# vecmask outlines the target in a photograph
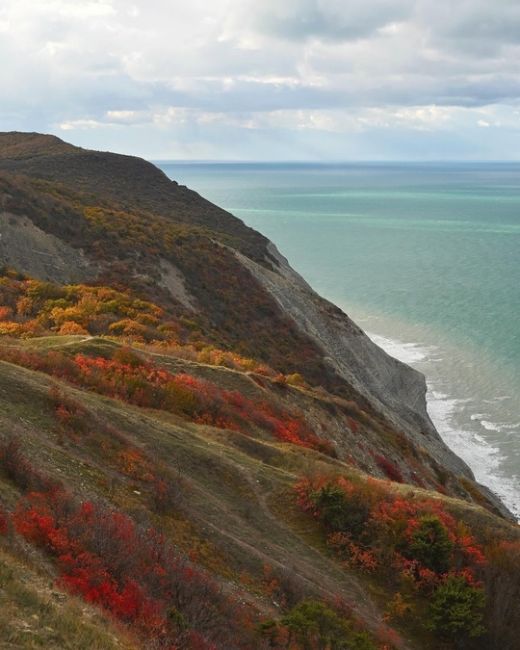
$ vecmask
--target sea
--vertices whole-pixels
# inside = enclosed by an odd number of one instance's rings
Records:
[[[520,519],[520,163],[249,163],[163,162],[157,163],[169,177],[193,189],[269,237],[316,291],[342,308],[386,351],[417,369],[427,377],[429,414],[446,443],[469,464],[478,480],[492,489]]]

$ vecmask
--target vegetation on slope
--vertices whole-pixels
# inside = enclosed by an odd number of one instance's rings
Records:
[[[1,455],[3,490],[2,543],[15,548],[24,540],[52,559],[58,587],[77,595],[98,606],[133,631],[137,643],[156,643],[163,647],[245,647],[299,647],[307,633],[317,640],[314,624],[299,631],[291,618],[291,632],[281,618],[274,619],[280,644],[274,645],[272,625],[259,625],[272,620],[271,609],[264,602],[272,597],[284,602],[288,617],[293,606],[319,591],[316,585],[302,589],[292,586],[292,574],[281,582],[279,570],[268,566],[269,554],[259,556],[252,550],[243,555],[221,542],[217,551],[209,549],[198,528],[216,518],[199,511],[214,488],[198,503],[197,485],[191,485],[191,480],[207,482],[208,459],[203,461],[197,448],[207,437],[211,445],[211,431],[203,426],[198,439],[191,432],[152,419],[154,428],[161,431],[171,452],[156,453],[162,442],[152,434],[153,447],[149,450],[133,441],[127,430],[115,425],[113,416],[97,414],[105,408],[95,395],[95,411],[83,402],[87,394],[77,393],[73,399],[65,387],[40,385],[39,376],[5,365],[2,375],[6,383],[10,408],[19,406],[31,424],[15,435],[6,436]],[[237,464],[221,473],[227,463],[222,459],[212,466],[220,500],[230,499],[216,519],[228,523],[246,514],[241,508],[237,511],[236,498],[253,505]],[[335,617],[368,647],[374,647],[347,610],[329,595],[330,605],[318,605],[319,612]],[[134,436],[148,429],[139,415],[122,407],[116,406]],[[174,431],[179,440],[172,441],[186,446],[182,476],[178,474],[173,461],[170,437]],[[261,536],[241,533],[239,537],[265,549],[267,530],[263,528]],[[38,453],[40,470],[28,459],[31,452]],[[201,562],[218,575],[212,578],[199,566]],[[23,390],[23,403],[13,400],[17,389]],[[211,454],[214,464],[222,452],[215,449]]]
[[[82,337],[105,336],[132,344],[156,354],[146,362],[134,354],[127,359],[113,348],[93,348],[91,356],[103,357],[91,363],[73,343],[61,353],[56,350],[39,350],[33,346],[17,352],[13,346],[1,353],[3,358],[34,368],[140,405],[166,409],[211,424],[247,430],[247,421],[284,439],[306,445],[349,460],[361,468],[399,482],[409,482],[478,501],[489,508],[487,501],[469,481],[452,476],[412,445],[406,437],[375,414],[368,413],[364,402],[357,399],[346,402],[306,389],[315,398],[297,406],[296,411],[267,405],[261,393],[254,400],[241,398],[234,389],[222,391],[204,376],[205,385],[194,383],[186,366],[175,371],[176,379],[160,356],[179,358],[253,373],[258,386],[273,379],[279,386],[290,385],[305,387],[306,383],[301,373],[284,374],[279,366],[271,367],[263,362],[232,351],[219,349],[201,335],[194,335],[191,321],[169,309],[144,300],[128,289],[117,290],[109,287],[80,285],[60,285],[27,278],[16,272],[3,269],[0,279],[0,335],[26,341],[51,334]],[[309,411],[309,403],[318,404],[317,395],[330,401],[325,408],[322,400],[319,410],[327,409],[332,417],[328,421],[322,412],[315,419]],[[342,422],[337,426],[338,412],[343,412]],[[279,414],[285,412],[285,424],[281,424]],[[358,450],[353,455],[352,442]],[[291,392],[286,397],[299,395]]]
[[[344,384],[323,361],[321,353],[314,342],[300,331],[236,258],[233,249],[240,248],[240,240],[230,239],[204,227],[190,226],[134,209],[131,213],[88,203],[89,197],[74,194],[55,184],[37,182],[31,179],[0,176],[0,205],[7,213],[27,216],[41,229],[86,252],[98,269],[98,284],[124,290],[131,288],[141,299],[152,300],[180,318],[192,341],[205,341],[246,356],[254,356],[286,373],[301,372],[311,383],[349,392]],[[183,273],[187,289],[197,306],[197,310],[187,310],[162,287],[160,259],[170,262]]]
[[[221,210],[169,180],[145,161],[78,149],[51,137],[3,134],[0,143],[0,210],[16,223],[21,217],[87,255],[90,272],[77,284],[46,282],[25,276],[23,266],[0,272],[0,572],[4,617],[0,617],[1,647],[243,648],[287,648],[292,650],[515,649],[519,628],[520,541],[517,527],[499,516],[473,482],[447,471],[332,371],[315,343],[300,331],[236,258],[235,249],[269,268],[274,264],[266,249],[267,240]],[[179,271],[188,300],[166,290],[163,261]]]
[[[13,554],[23,541],[52,561],[45,570],[54,577],[56,587],[96,605],[134,634],[135,644],[157,643],[159,647],[245,647],[336,648],[405,647],[387,625],[397,627],[420,648],[457,647],[455,639],[465,638],[463,648],[487,648],[492,634],[504,648],[514,647],[509,627],[519,613],[509,609],[507,626],[497,622],[494,606],[485,593],[501,598],[517,589],[510,577],[518,568],[518,540],[515,529],[484,511],[404,486],[377,481],[334,459],[291,442],[281,442],[274,430],[243,417],[244,428],[217,422],[208,427],[191,414],[166,407],[157,392],[154,404],[130,397],[139,386],[113,380],[124,365],[132,380],[135,369],[146,369],[146,374],[163,373],[169,380],[180,377],[150,366],[153,353],[118,345],[115,340],[84,339],[85,351],[96,356],[79,355],[79,366],[87,368],[87,382],[69,373],[78,364],[77,346],[82,337],[35,338],[2,346],[2,353],[12,363],[2,365],[3,437],[1,480],[6,481],[2,499],[2,546]],[[265,379],[264,402],[280,406],[279,383]],[[323,528],[325,537],[305,524],[306,514],[297,515],[301,507]],[[214,366],[223,383],[243,373]],[[358,607],[360,593],[375,595],[373,604]],[[310,389],[284,387],[282,393],[306,394]],[[206,373],[209,366],[190,361],[191,368]],[[192,384],[206,394],[208,386],[199,378]],[[194,580],[185,586],[182,576],[187,572]],[[501,533],[493,544],[491,526]],[[167,570],[149,563],[166,561]],[[462,515],[470,524],[455,523]],[[38,471],[30,457],[38,457]],[[239,627],[230,629],[228,617]],[[110,379],[105,385],[107,365]]]

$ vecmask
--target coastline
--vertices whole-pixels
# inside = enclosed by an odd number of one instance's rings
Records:
[[[412,169],[390,164],[377,171],[358,165],[304,169],[297,165],[263,166],[261,175],[250,174],[247,166],[226,167],[191,165],[161,163],[163,171],[198,190],[270,238],[317,293],[339,307],[385,351],[421,372],[427,378],[427,410],[444,443],[471,468],[477,480],[493,491],[520,520],[520,359],[514,309],[517,297],[516,251],[513,240],[504,238],[503,223],[517,231],[516,193],[506,191],[510,177],[493,166],[478,171],[457,165],[452,169],[442,165],[433,173],[424,168]],[[453,236],[463,228],[464,238]],[[420,283],[408,280],[416,274]],[[449,192],[444,179],[450,179]],[[396,192],[396,181],[403,192]]]
[[[367,334],[376,344],[392,356],[425,374],[428,390],[426,395],[428,412],[437,430],[450,449],[466,462],[473,472],[477,481],[489,488],[506,506],[520,522],[520,482],[516,477],[505,475],[503,470],[504,456],[500,448],[493,444],[480,433],[480,428],[490,432],[501,432],[501,426],[485,419],[485,413],[471,413],[469,417],[475,426],[471,427],[462,425],[461,420],[467,419],[468,400],[456,395],[457,391],[448,378],[442,376],[442,351],[437,346],[407,342],[381,335],[368,329]],[[484,403],[481,410],[485,410]]]

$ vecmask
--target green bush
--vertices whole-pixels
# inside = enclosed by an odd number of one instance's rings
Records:
[[[409,542],[405,550],[405,554],[410,558],[416,560],[429,569],[439,574],[445,573],[450,569],[452,552],[454,546],[449,537],[448,532],[438,517],[434,515],[424,515],[419,520],[419,526],[413,533]]]
[[[282,625],[289,630],[290,639],[295,641],[305,650],[313,650],[317,648],[323,648],[329,650],[376,650],[368,635],[361,633],[353,633],[349,622],[340,616],[332,609],[323,603],[315,600],[305,600],[293,608],[281,621]]]
[[[342,532],[349,533],[355,538],[360,536],[369,515],[369,506],[361,500],[348,499],[344,491],[341,487],[332,484],[328,484],[323,487],[309,496],[320,513],[321,518],[325,525],[333,532]]]
[[[469,584],[463,576],[451,576],[437,588],[433,595],[429,610],[429,614],[426,627],[445,639],[454,639],[473,638],[482,635],[485,631],[482,625],[482,613],[485,603],[485,595],[484,590]]]

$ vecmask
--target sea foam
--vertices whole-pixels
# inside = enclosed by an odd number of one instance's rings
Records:
[[[491,444],[489,440],[479,434],[478,427],[482,427],[485,431],[500,432],[503,426],[509,428],[513,425],[499,425],[486,419],[488,415],[484,413],[473,413],[466,419],[470,426],[459,426],[460,416],[468,405],[469,399],[454,397],[455,390],[442,375],[442,368],[433,378],[428,372],[428,367],[432,361],[436,363],[443,361],[436,346],[429,346],[412,343],[406,343],[376,334],[369,334],[370,338],[390,355],[426,374],[427,386],[427,404],[428,412],[439,433],[448,446],[470,466],[477,481],[485,485],[497,495],[520,521],[520,482],[513,477],[507,476],[502,472],[502,464],[505,459],[498,446]]]

